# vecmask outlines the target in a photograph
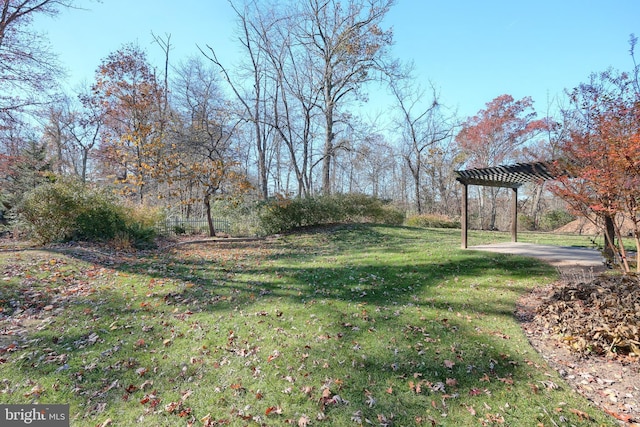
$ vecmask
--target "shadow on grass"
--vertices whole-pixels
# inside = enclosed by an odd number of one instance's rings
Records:
[[[539,396],[530,396],[529,386],[514,386],[514,382],[540,382],[546,377],[530,365],[533,355],[523,338],[515,338],[517,327],[512,318],[515,298],[531,286],[529,278],[550,278],[554,269],[536,260],[489,253],[471,253],[454,249],[456,233],[369,226],[338,229],[305,237],[287,236],[272,242],[217,242],[137,257],[117,259],[107,255],[69,251],[64,254],[100,267],[100,284],[90,295],[65,305],[67,319],[56,320],[46,329],[30,331],[24,348],[6,361],[34,381],[56,381],[65,392],[57,397],[74,403],[75,412],[99,419],[106,406],[138,413],[145,409],[143,381],[154,377],[165,402],[176,399],[177,389],[194,388],[204,395],[201,404],[194,404],[194,413],[199,420],[212,407],[218,407],[219,417],[228,417],[233,408],[255,405],[262,414],[273,401],[259,402],[253,396],[265,386],[272,392],[290,389],[289,407],[304,414],[322,398],[321,387],[330,378],[348,382],[338,387],[334,381],[331,392],[353,402],[349,408],[338,407],[326,409],[335,423],[348,422],[358,408],[374,420],[379,412],[411,414],[397,421],[405,425],[425,409],[425,400],[434,401],[434,415],[449,411],[476,422],[460,403],[445,405],[446,400],[477,398],[478,405],[511,394],[511,402],[535,407],[550,397],[544,389]],[[377,398],[376,408],[368,404],[365,389]],[[91,287],[91,275],[75,278]],[[239,382],[252,393],[238,393]],[[33,313],[46,316],[41,305]],[[309,384],[315,392],[303,392]]]

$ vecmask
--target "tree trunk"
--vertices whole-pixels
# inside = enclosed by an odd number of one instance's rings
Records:
[[[535,230],[539,229],[540,216],[542,195],[544,187],[544,183],[535,186],[533,201],[532,199],[531,216]]]
[[[205,204],[207,220],[209,229],[209,236],[211,237],[215,237],[216,233],[212,218],[211,213],[210,194],[206,194],[204,198],[204,204]]]
[[[329,195],[331,192],[331,164],[334,153],[334,146],[333,148],[334,136],[333,130],[334,122],[334,109],[331,88],[331,83],[328,78],[324,80],[325,87],[324,91],[325,103],[325,109],[324,113],[325,119],[325,139],[322,164],[322,190],[325,195]]]
[[[605,235],[605,246],[603,252],[605,259],[612,264],[614,263],[614,255],[616,251],[617,253],[615,242],[615,226],[613,218],[609,215],[604,215],[604,219],[605,225],[604,229]]]
[[[420,185],[419,178],[419,172],[417,173],[413,173],[414,183],[414,196],[416,200],[416,207],[418,215],[421,215],[423,210],[421,199]]]
[[[494,188],[490,188],[490,210],[489,227],[488,225],[489,230],[493,231],[497,229],[496,225],[497,209],[497,199],[498,191]]]
[[[322,164],[322,190],[325,195],[329,195],[331,192],[331,162],[333,154],[333,149],[332,134],[329,128],[329,120],[327,120],[327,132],[325,136],[325,143]]]

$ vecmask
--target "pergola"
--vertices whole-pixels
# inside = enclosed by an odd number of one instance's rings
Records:
[[[473,169],[454,171],[457,176],[456,180],[463,185],[462,212],[461,224],[462,232],[462,249],[467,248],[468,236],[468,185],[474,185],[499,187],[512,189],[511,215],[512,215],[511,229],[512,241],[517,242],[517,204],[518,188],[524,184],[530,182],[543,181],[558,178],[549,169],[549,162],[535,162],[531,163],[523,163],[485,168],[475,168]]]

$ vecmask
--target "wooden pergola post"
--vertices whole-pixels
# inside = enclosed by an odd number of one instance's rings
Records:
[[[511,228],[512,242],[517,242],[517,234],[518,222],[517,217],[518,211],[517,207],[518,189],[517,187],[512,187],[512,202],[511,211],[512,219]]]
[[[463,187],[462,194],[461,221],[461,248],[465,250],[468,246],[468,186],[466,183],[462,183]]]

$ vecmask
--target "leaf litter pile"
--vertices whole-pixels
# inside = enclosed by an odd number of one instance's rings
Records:
[[[408,229],[365,226],[251,242],[215,242],[174,246],[169,249],[133,254],[110,252],[104,248],[78,245],[54,249],[0,252],[0,403],[70,403],[72,425],[104,427],[112,425],[217,426],[415,425],[436,426],[456,425],[613,426],[615,422],[572,392],[527,343],[512,310],[521,290],[548,276],[549,270],[536,264],[499,255],[491,256],[464,253],[456,249],[458,234],[436,234]]]
[[[636,276],[604,275],[581,277],[567,278],[553,285],[537,289],[529,296],[521,299],[520,304],[528,298],[537,300],[529,304],[534,306],[525,322],[525,329],[531,342],[560,373],[581,393],[600,406],[609,414],[627,425],[640,422],[640,279]]]
[[[538,309],[538,316],[550,330],[561,336],[561,341],[576,351],[583,353],[594,352],[598,354],[614,353],[615,354],[640,356],[640,282],[637,278],[624,276],[610,277],[602,276],[589,282],[567,283],[555,290],[546,303]]]

